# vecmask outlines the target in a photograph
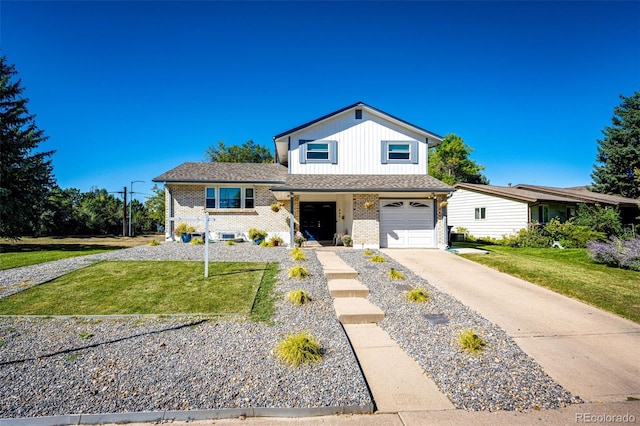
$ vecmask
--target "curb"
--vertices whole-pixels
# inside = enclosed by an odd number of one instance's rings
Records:
[[[197,410],[173,410],[146,412],[136,412],[93,414],[79,414],[52,416],[43,417],[0,419],[0,426],[54,426],[92,424],[179,421],[210,420],[244,417],[285,417],[294,418],[352,414],[373,414],[374,410],[373,403],[360,406],[353,406],[294,408],[285,408],[263,407],[227,409]]]

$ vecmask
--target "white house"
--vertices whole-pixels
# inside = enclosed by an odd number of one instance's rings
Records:
[[[264,229],[273,235],[278,234],[288,243],[295,226],[310,240],[333,243],[336,235],[350,234],[355,248],[402,247],[444,247],[448,239],[441,204],[453,188],[428,175],[428,149],[442,142],[442,137],[366,104],[359,102],[274,136],[276,164],[185,163],[157,177],[153,181],[164,183],[166,190],[167,221],[170,216],[198,216],[207,212],[215,218],[214,226],[219,230],[245,232],[250,228]],[[272,203],[280,208],[276,213],[271,208]],[[167,222],[167,229],[171,232],[172,224]]]
[[[548,187],[522,184],[512,187],[459,183],[454,186],[456,190],[449,199],[447,210],[448,222],[454,232],[463,227],[468,234],[478,238],[486,237],[497,238],[514,234],[534,222],[544,224],[554,217],[563,222],[573,216],[579,204],[597,204],[616,206],[620,209],[624,223],[638,214],[638,201],[622,197],[591,192],[586,187],[564,188]]]

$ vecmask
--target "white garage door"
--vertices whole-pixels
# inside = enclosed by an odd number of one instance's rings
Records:
[[[380,243],[381,247],[395,248],[406,247],[435,247],[434,240],[434,200],[420,199],[414,199],[410,200],[404,199],[402,200],[381,200],[380,225],[381,236],[380,237]]]

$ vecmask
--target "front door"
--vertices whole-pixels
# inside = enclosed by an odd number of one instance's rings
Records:
[[[300,202],[300,215],[301,231],[306,239],[313,241],[328,241],[333,240],[336,229],[336,202]]]

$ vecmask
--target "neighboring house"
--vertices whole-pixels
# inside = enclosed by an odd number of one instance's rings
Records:
[[[591,192],[586,187],[558,188],[522,184],[511,187],[460,183],[455,185],[456,190],[450,198],[448,204],[448,224],[452,227],[454,232],[459,228],[463,228],[471,235],[478,238],[484,237],[499,238],[516,233],[531,223],[546,223],[554,217],[564,222],[575,214],[576,207],[580,204],[597,204],[619,207],[623,223],[634,223],[639,213],[637,200],[616,196]]]
[[[335,241],[336,236],[350,234],[355,248],[402,247],[446,247],[446,227],[441,204],[454,188],[428,175],[428,149],[442,142],[442,137],[363,103],[359,102],[274,136],[276,164],[224,163],[185,163],[155,178],[154,182],[162,182],[165,186],[168,237],[172,232],[174,224],[169,222],[169,217],[198,217],[207,212],[214,218],[213,227],[217,232],[244,233],[250,228],[262,229],[279,236],[289,243],[295,226],[310,240]],[[274,203],[282,208],[275,213],[270,207]]]

